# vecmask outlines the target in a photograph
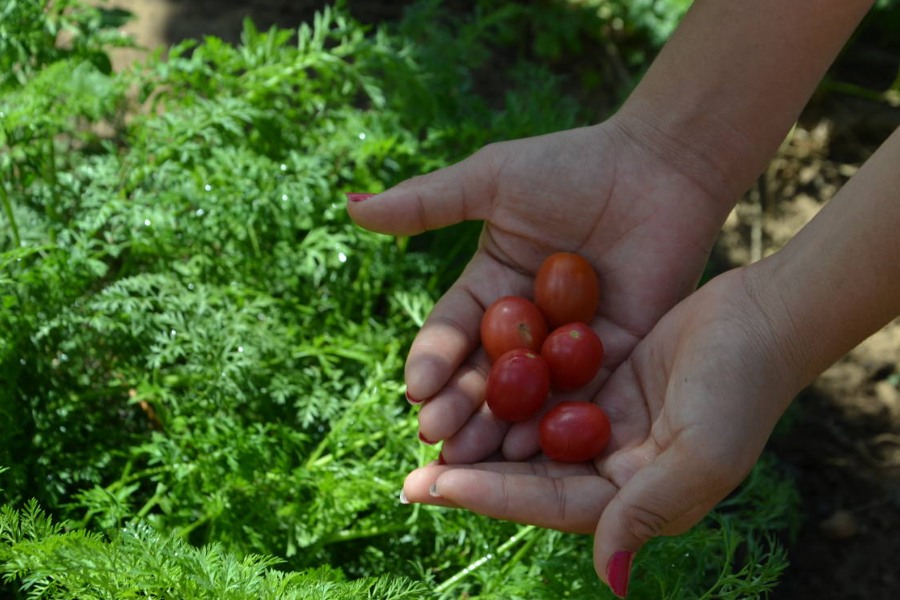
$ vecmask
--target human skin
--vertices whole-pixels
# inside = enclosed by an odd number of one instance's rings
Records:
[[[403,487],[408,501],[460,507],[497,518],[579,533],[595,533],[595,565],[603,577],[610,557],[621,551],[633,553],[654,536],[678,534],[692,527],[743,480],[758,458],[778,419],[798,392],[830,364],[900,314],[900,175],[900,128],[789,245],[761,262],[721,274],[676,306],[646,335],[593,399],[609,411],[614,430],[609,450],[592,464],[568,465],[548,461],[483,463],[463,466],[429,465],[410,473]]]
[[[746,344],[743,361],[766,360],[771,356],[762,341],[739,334],[758,330],[768,315],[757,308],[756,268],[724,275],[691,296],[690,303],[668,311],[693,291],[723,220],[741,194],[766,165],[824,73],[872,2],[837,0],[810,2],[698,0],[630,98],[614,116],[598,125],[525,140],[493,144],[455,166],[409,180],[373,198],[347,205],[351,217],[363,227],[397,235],[410,235],[472,219],[486,222],[478,249],[456,284],[441,298],[414,341],[407,360],[405,376],[409,398],[423,405],[419,415],[421,437],[432,442],[443,441],[442,456],[450,464],[470,464],[490,458],[504,461],[485,468],[457,469],[442,475],[437,485],[444,499],[428,495],[440,466],[411,473],[403,487],[408,500],[453,504],[497,517],[586,532],[617,515],[622,524],[598,530],[595,562],[599,576],[608,581],[606,566],[615,552],[636,550],[651,534],[680,532],[704,514],[732,485],[731,477],[716,481],[717,457],[728,456],[731,475],[747,473],[758,453],[752,444],[740,457],[715,453],[727,428],[720,424],[705,433],[693,426],[701,406],[711,424],[734,414],[734,394],[749,382],[738,369],[710,370],[724,381],[712,382],[697,374],[672,389],[707,387],[717,392],[698,404],[670,401],[688,392],[669,391],[669,377],[685,368],[684,347],[703,353]],[[567,467],[530,462],[537,451],[537,420],[510,426],[494,418],[481,402],[487,363],[478,341],[478,325],[486,305],[506,294],[530,295],[534,275],[543,258],[555,251],[575,251],[589,259],[601,277],[603,296],[592,326],[600,335],[607,350],[604,370],[584,393],[611,413],[614,435],[609,458],[589,466]],[[567,498],[567,521],[537,521],[488,503],[489,493],[471,505],[467,495],[496,479],[498,470],[530,477],[532,470],[582,474],[561,490],[558,477],[527,479],[539,494],[549,480],[558,498]],[[661,525],[642,508],[642,501],[663,496],[649,485],[664,467],[685,469],[684,481],[691,481],[692,465],[707,477],[710,491],[686,513]],[[785,404],[797,388],[791,374],[772,368],[763,383]],[[779,410],[758,408],[740,417],[754,419],[762,432],[770,431]],[[648,432],[674,434],[680,424],[687,429],[669,440],[681,452],[650,453],[658,439]],[[695,488],[670,491],[674,503],[690,501]],[[636,387],[650,377],[655,366],[655,393]],[[665,462],[694,453],[696,461],[673,464]],[[723,323],[730,323],[733,331],[722,333]]]

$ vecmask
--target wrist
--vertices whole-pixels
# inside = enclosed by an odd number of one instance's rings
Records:
[[[805,227],[780,251],[747,268],[754,292],[782,348],[783,360],[801,385],[806,385],[841,357],[900,314],[900,238],[895,234],[900,218],[900,203],[897,198],[900,176],[896,166],[900,160],[900,132],[899,128]]]
[[[718,122],[692,107],[680,109],[673,105],[662,108],[642,98],[632,96],[610,120],[629,140],[657,157],[700,188],[721,207],[726,215],[758,174],[759,169],[748,169],[744,148],[750,143],[742,134],[724,122]]]
[[[766,341],[768,361],[771,369],[777,373],[778,380],[791,399],[821,372],[814,349],[819,348],[810,337],[807,321],[799,317],[798,311],[802,313],[802,308],[796,305],[796,299],[785,293],[785,289],[795,282],[784,282],[785,270],[784,255],[776,253],[760,261],[741,268],[744,273],[747,295],[751,305],[757,312],[755,321],[764,332],[762,336]]]
[[[695,2],[617,115],[629,133],[726,202],[734,203],[765,168],[842,46],[870,7],[874,0],[824,0],[814,3],[797,2],[724,0],[716,2]]]

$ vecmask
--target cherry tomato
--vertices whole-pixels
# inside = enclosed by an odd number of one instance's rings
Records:
[[[548,326],[542,314],[535,304],[523,297],[515,296],[507,296],[499,299],[489,306],[481,320],[481,342],[493,363],[504,353],[517,348],[525,348],[538,352],[548,334]]]
[[[546,259],[537,273],[534,286],[534,296],[536,304],[544,315],[551,327],[556,327],[573,322],[590,323],[596,311],[599,300],[600,287],[598,278],[592,266],[585,258],[573,253],[556,253]]]
[[[584,323],[577,322],[564,325],[554,330],[547,338],[541,348],[541,354],[548,364],[553,388],[564,391],[578,389],[591,381],[600,369],[604,354],[604,347],[598,335]]]
[[[515,349],[504,354],[496,361],[489,372],[486,384],[485,399],[492,413],[499,418],[511,422],[522,421],[539,412],[548,395],[550,387],[550,376],[547,364],[539,354],[528,349]]]
[[[608,443],[611,435],[611,427],[609,419],[605,411],[593,403],[580,401],[572,401],[559,403],[542,418],[539,428],[539,440],[542,451],[551,459],[562,462],[583,462],[596,457],[602,452]]]

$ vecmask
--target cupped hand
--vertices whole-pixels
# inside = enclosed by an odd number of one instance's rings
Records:
[[[396,235],[412,235],[472,219],[485,222],[478,247],[463,273],[439,301],[414,340],[406,362],[405,381],[411,402],[425,402],[419,414],[420,436],[431,443],[443,440],[442,457],[450,463],[470,463],[495,455],[518,461],[538,451],[535,423],[527,423],[511,428],[492,416],[481,400],[489,363],[479,343],[479,322],[486,307],[499,297],[511,294],[531,296],[534,276],[544,258],[557,251],[577,252],[592,262],[601,280],[601,301],[591,326],[601,335],[606,351],[605,366],[587,392],[594,394],[668,308],[693,290],[731,203],[685,173],[683,155],[669,159],[643,136],[635,136],[627,124],[613,119],[599,125],[533,138],[490,145],[458,164],[404,182],[374,197],[347,204],[350,217],[363,228]]]
[[[527,462],[502,462],[467,465],[428,465],[409,474],[403,490],[407,500],[458,507],[496,518],[573,532],[595,534],[595,569],[617,594],[624,596],[631,556],[653,536],[679,534],[697,523],[742,481],[757,460],[778,419],[800,386],[787,363],[782,332],[772,325],[779,308],[754,268],[743,268],[715,278],[666,314],[616,370],[592,399],[609,413],[613,433],[608,449],[593,463],[563,464],[536,457]]]

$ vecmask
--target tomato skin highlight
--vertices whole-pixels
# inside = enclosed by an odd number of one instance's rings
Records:
[[[590,460],[600,455],[607,445],[611,435],[611,425],[606,412],[594,403],[579,401],[560,402],[542,418],[539,428],[539,437],[541,449],[549,458],[561,462],[582,462]]]
[[[590,327],[580,321],[558,327],[548,336],[541,348],[541,355],[547,362],[550,371],[552,388],[562,391],[575,390],[589,383],[599,371],[604,357],[604,347],[600,338]]]
[[[480,327],[481,341],[491,361],[495,362],[503,354],[513,349],[526,348],[538,353],[550,330],[544,316],[535,304],[526,298],[518,296],[505,296],[492,303],[485,312],[482,318]]]
[[[549,256],[542,264],[536,275],[534,286],[535,303],[551,326],[555,328],[571,322],[579,322],[590,323],[597,309],[600,295],[599,279],[590,262],[578,254],[562,252]]]
[[[488,375],[485,392],[485,400],[492,413],[500,419],[511,422],[523,421],[534,415],[540,410],[549,394],[550,386],[550,372],[545,360],[537,353],[527,349],[514,349],[502,355],[493,365]]]

